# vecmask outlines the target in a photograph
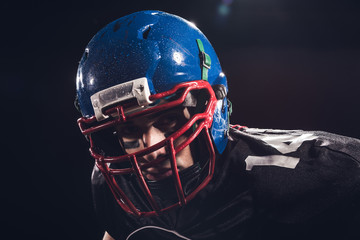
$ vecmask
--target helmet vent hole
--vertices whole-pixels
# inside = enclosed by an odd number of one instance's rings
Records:
[[[149,27],[144,30],[143,33],[143,39],[147,39],[148,37],[148,35],[151,29],[150,25]]]
[[[87,48],[86,47],[84,54],[84,59],[85,61],[88,57],[89,53],[89,49]]]

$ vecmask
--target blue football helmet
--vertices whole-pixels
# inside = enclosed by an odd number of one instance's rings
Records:
[[[222,70],[217,56],[211,44],[201,31],[189,21],[174,15],[158,11],[141,11],[123,17],[107,25],[94,36],[87,46],[79,64],[76,82],[77,95],[76,103],[82,115],[78,122],[80,129],[90,142],[90,152],[108,184],[119,205],[128,213],[145,216],[157,215],[165,211],[184,204],[193,198],[210,181],[214,171],[216,153],[221,154],[226,146],[229,121],[228,101],[226,97],[228,90],[226,77]],[[96,140],[115,125],[122,124],[147,114],[156,114],[178,106],[192,108],[192,117],[176,132],[160,143],[133,154],[128,154],[123,151],[112,151],[115,147],[107,141]],[[136,159],[161,147],[166,147],[169,155],[164,157],[172,162],[173,180],[176,190],[177,200],[172,204],[163,207],[154,197],[148,182],[142,174],[142,169],[153,165],[162,160],[140,166]],[[189,191],[184,191],[184,182],[176,167],[176,153],[195,141],[201,142],[209,153],[205,154],[209,159],[201,167],[207,166],[206,176]],[[150,205],[149,210],[140,209],[122,186],[121,179],[122,175],[133,175],[138,181],[141,190]],[[179,147],[173,145],[173,140],[188,131],[192,131],[187,140]]]

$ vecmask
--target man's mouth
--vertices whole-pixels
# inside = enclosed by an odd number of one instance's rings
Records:
[[[161,170],[151,171],[143,171],[143,173],[146,178],[151,181],[158,181],[163,179],[172,175],[172,170],[170,169],[159,169]]]

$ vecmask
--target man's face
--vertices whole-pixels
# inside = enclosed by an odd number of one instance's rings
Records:
[[[116,128],[120,143],[124,149],[128,154],[134,153],[148,147],[150,147],[163,140],[175,132],[189,120],[190,115],[187,109],[182,107],[170,110],[159,114],[142,117],[128,122]],[[144,176],[149,180],[159,180],[167,177],[172,174],[170,160],[166,160],[154,166],[143,170]],[[193,165],[194,162],[189,145],[176,154],[176,159],[178,170],[180,171]],[[159,157],[164,156],[167,152],[166,148],[163,147],[146,155],[139,159],[139,164],[142,165],[148,162],[155,160]],[[187,135],[183,135],[174,141],[175,148],[187,139]]]

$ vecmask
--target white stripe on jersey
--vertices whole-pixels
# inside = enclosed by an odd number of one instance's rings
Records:
[[[267,143],[271,146],[275,148],[279,151],[284,154],[294,152],[300,147],[303,142],[313,140],[318,138],[319,137],[306,133],[308,134],[303,134],[299,136],[287,135],[271,136],[261,136],[260,139]],[[287,142],[288,144],[285,143]]]
[[[270,155],[268,156],[249,156],[245,159],[246,165],[246,170],[249,171],[255,166],[275,166],[287,168],[294,169],[298,163],[300,159],[300,158],[291,157],[282,155]]]

